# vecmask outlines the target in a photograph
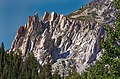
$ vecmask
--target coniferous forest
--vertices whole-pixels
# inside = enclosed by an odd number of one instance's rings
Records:
[[[72,71],[69,76],[62,77],[58,74],[58,70],[57,72],[56,70],[54,74],[51,73],[51,63],[48,62],[45,66],[41,66],[34,56],[33,53],[29,53],[29,55],[23,60],[22,56],[20,51],[16,53],[14,52],[6,53],[4,49],[4,43],[1,43],[0,50],[0,79],[120,79],[120,45],[117,44],[117,42],[120,42],[120,15],[118,15],[116,21],[115,29],[112,29],[109,25],[108,27],[107,23],[105,29],[106,27],[107,38],[106,40],[102,39],[100,43],[102,48],[104,49],[101,59],[98,61],[97,61],[95,65],[91,65],[85,72],[81,73],[81,75],[77,73],[77,72],[74,66],[72,70]],[[115,0],[115,2],[114,3],[117,9],[120,9],[120,0]]]

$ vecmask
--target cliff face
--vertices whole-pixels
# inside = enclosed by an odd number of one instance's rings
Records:
[[[95,0],[89,4],[85,6],[81,9],[67,16],[59,15],[55,13],[54,12],[50,13],[45,12],[41,19],[39,21],[38,13],[34,13],[36,14],[33,16],[29,16],[28,19],[28,23],[24,26],[20,26],[20,28],[19,28],[16,36],[12,44],[10,51],[12,51],[16,52],[21,51],[22,53],[23,58],[25,58],[26,57],[28,53],[34,53],[35,56],[41,65],[43,65],[47,63],[48,57],[50,58],[50,62],[52,63],[53,72],[55,69],[59,69],[59,71],[62,75],[63,72],[67,74],[71,69],[72,66],[75,65],[78,71],[79,72],[83,71],[88,65],[94,62],[92,61],[98,60],[101,55],[101,51],[99,41],[104,38],[105,34],[104,25],[107,24],[112,26],[113,28],[114,26],[116,13],[117,11],[114,7],[112,3],[112,0]],[[102,5],[97,5],[100,3]]]

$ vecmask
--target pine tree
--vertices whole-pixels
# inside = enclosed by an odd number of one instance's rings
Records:
[[[44,79],[52,79],[51,66],[50,62],[47,62],[46,66],[45,64],[45,76],[46,78]]]
[[[1,76],[3,72],[4,62],[4,53],[5,55],[4,47],[4,43],[2,41],[0,48],[0,76],[3,77]]]
[[[1,52],[4,52],[4,43],[2,41],[0,48]]]

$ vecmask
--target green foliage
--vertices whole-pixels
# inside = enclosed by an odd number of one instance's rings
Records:
[[[46,64],[44,69],[45,73],[44,71],[45,77],[47,79],[52,79],[51,66],[51,65],[48,61],[47,64]]]
[[[115,0],[114,3],[115,7],[118,9],[120,9],[120,0]]]
[[[79,17],[75,19],[79,20],[88,21],[94,19],[90,16],[79,16]]]
[[[26,57],[26,58],[23,62],[22,55],[21,57],[20,52],[18,52],[16,54],[12,52],[8,54],[4,51],[1,50],[0,51],[0,79],[37,79],[38,75],[38,68],[39,70],[38,66],[39,66],[37,61],[32,53]],[[1,48],[3,46],[2,44]],[[4,48],[2,49],[4,50]],[[19,53],[19,55],[17,54]]]

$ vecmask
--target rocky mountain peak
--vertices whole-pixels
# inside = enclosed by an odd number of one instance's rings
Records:
[[[43,65],[47,63],[47,58],[48,54],[50,56],[52,65],[53,71],[57,69],[58,69],[61,74],[64,72],[64,73],[69,74],[68,71],[72,69],[71,68],[74,64],[76,67],[78,72],[81,73],[87,67],[101,56],[101,50],[99,43],[100,39],[103,39],[105,34],[104,25],[106,23],[112,26],[114,26],[115,17],[116,15],[117,9],[114,8],[114,6],[109,4],[110,1],[110,3],[114,0],[108,1],[110,0],[94,0],[94,1],[85,6],[79,10],[76,11],[67,16],[57,14],[54,12],[51,13],[45,12],[41,19],[39,21],[38,13],[34,13],[36,14],[33,16],[29,16],[28,18],[28,22],[26,26],[20,26],[20,28],[19,28],[16,36],[12,44],[10,51],[13,51],[17,53],[19,51],[23,52],[22,53],[23,58],[25,58],[26,57],[28,53],[34,53],[34,55],[37,59],[41,65]],[[99,3],[103,3],[102,8],[101,5],[94,5]]]
[[[56,19],[59,15],[58,16],[55,12],[47,13],[49,12],[45,12],[42,18],[43,21],[49,21],[47,20],[51,21],[55,20],[55,17]]]
[[[45,12],[42,18],[43,21],[46,21],[48,19],[49,13],[47,12]]]

